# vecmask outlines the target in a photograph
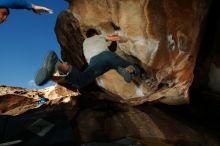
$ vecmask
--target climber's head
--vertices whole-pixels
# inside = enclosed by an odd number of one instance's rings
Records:
[[[0,7],[0,24],[4,22],[7,18],[10,13],[9,9],[8,8],[4,8]]]
[[[88,38],[94,36],[94,35],[98,35],[99,34],[97,30],[93,29],[89,29],[88,31],[87,29],[86,36]]]

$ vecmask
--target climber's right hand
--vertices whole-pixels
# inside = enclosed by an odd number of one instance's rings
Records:
[[[46,12],[52,14],[53,12],[53,10],[48,8],[36,5],[32,4],[32,11],[37,14],[41,14]]]

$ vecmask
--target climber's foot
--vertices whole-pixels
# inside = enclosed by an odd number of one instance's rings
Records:
[[[35,80],[36,85],[41,86],[48,82],[52,76],[55,71],[55,66],[58,60],[58,58],[55,52],[54,51],[50,51],[46,57],[44,61],[44,62],[41,67],[38,71],[36,75]]]
[[[119,74],[123,76],[125,81],[129,83],[130,83],[132,79],[134,76],[133,72],[134,74],[134,68],[131,66],[129,66],[125,68],[119,67],[118,66],[118,70]]]

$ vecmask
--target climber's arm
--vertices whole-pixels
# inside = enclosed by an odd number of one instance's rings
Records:
[[[116,31],[114,34],[106,36],[106,40],[111,41],[118,41],[119,43],[123,43],[128,41],[128,38],[124,36],[126,35],[123,35],[120,31]]]
[[[31,10],[36,13],[39,14],[43,13],[44,12],[52,13],[52,10],[48,9],[48,8],[36,5],[29,2],[25,0],[0,0],[0,7],[6,8],[17,9],[24,9]]]
[[[17,9],[26,9],[31,10],[32,8],[32,4],[28,2],[25,0],[0,0],[0,7],[8,8]]]
[[[109,35],[105,37],[107,41],[119,41],[120,39],[121,38],[117,35]]]

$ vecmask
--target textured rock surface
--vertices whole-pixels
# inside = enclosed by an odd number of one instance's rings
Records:
[[[73,107],[76,103],[76,97],[79,93],[77,91],[75,92],[64,87],[60,86],[53,86],[40,90],[35,90],[20,88],[16,87],[0,86],[0,115],[9,115],[14,116],[19,115],[32,109],[38,108],[42,105],[37,104],[37,101],[42,97],[48,98],[50,100],[46,103],[44,104],[48,106],[48,107],[56,105],[60,105],[65,104],[64,107]]]
[[[219,120],[217,120],[219,116],[215,116],[215,120],[209,119],[212,117],[207,118],[208,113],[214,113],[209,111],[210,110],[204,109],[204,103],[198,111],[193,110],[190,112],[184,108],[184,113],[181,113],[180,110],[173,110],[174,112],[167,110],[163,113],[160,107],[154,107],[149,104],[133,107],[126,104],[115,103],[108,100],[104,100],[108,94],[100,94],[89,92],[85,97],[85,94],[81,95],[77,91],[73,91],[61,86],[53,86],[40,90],[33,90],[14,87],[0,86],[0,115],[9,115],[13,116],[20,115],[28,111],[34,113],[40,110],[32,110],[41,106],[35,103],[42,97],[48,98],[50,100],[44,106],[42,112],[49,110],[53,110],[55,105],[64,108],[65,112],[73,124],[74,141],[79,144],[87,142],[100,141],[108,142],[125,137],[133,137],[141,140],[141,141],[150,145],[161,145],[167,143],[173,145],[201,146],[202,145],[217,146],[220,144],[217,140],[218,133],[214,135],[218,130]],[[202,118],[204,120],[194,121],[193,120],[195,116],[207,115]],[[206,126],[201,126],[203,121],[208,121],[209,121]],[[192,117],[188,117],[187,114],[192,115]],[[214,132],[212,128],[216,129]],[[12,129],[16,131],[16,128]]]
[[[94,107],[85,109],[80,112],[77,118],[77,130],[79,133],[79,138],[82,142],[101,141],[110,141],[124,137],[133,137],[148,141],[155,142],[165,142],[169,143],[173,145],[185,145],[189,146],[210,145],[214,146],[219,144],[216,140],[210,137],[208,133],[197,129],[195,125],[191,127],[182,120],[176,119],[166,113],[163,112],[157,108],[149,106],[147,108],[146,106],[141,110],[134,108],[130,107],[126,107],[111,105],[101,106],[101,108],[99,104]],[[151,145],[157,145],[156,143]]]
[[[83,46],[82,44],[84,39],[80,32],[79,23],[77,19],[73,16],[73,14],[67,11],[68,12],[63,12],[59,15],[58,20],[56,24],[55,30],[57,38],[58,41],[62,49],[61,51],[61,55],[63,60],[75,65],[80,69],[86,64],[85,58],[84,57],[82,48]]]
[[[203,22],[207,12],[209,4],[209,0],[125,0],[69,0],[70,6],[69,10],[61,13],[57,20],[56,31],[58,40],[61,45],[63,59],[74,64],[81,70],[85,63],[82,52],[82,41],[86,31],[90,28],[95,28],[103,34],[108,34],[112,33],[119,28],[122,33],[128,38],[128,42],[124,43],[118,43],[117,54],[132,62],[139,64],[145,71],[140,78],[129,84],[125,83],[121,77],[114,71],[109,72],[97,79],[97,84],[113,95],[119,95],[120,100],[136,105],[148,101],[153,101],[158,100],[161,102],[169,104],[181,104],[189,102],[189,88],[192,84],[194,67],[199,47]]]

